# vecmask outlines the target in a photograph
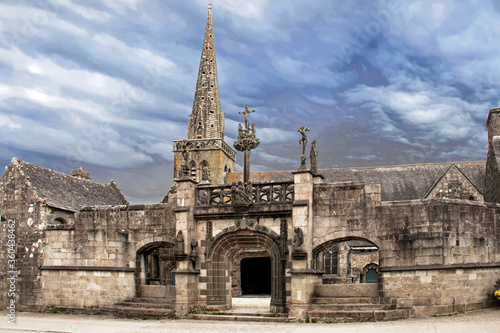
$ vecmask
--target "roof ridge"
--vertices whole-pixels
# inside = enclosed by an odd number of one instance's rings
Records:
[[[66,173],[52,169],[35,164],[18,159],[20,158],[15,157],[12,159],[16,159],[19,163],[20,161],[20,166],[22,163],[31,165],[38,168],[47,170],[48,171],[55,173],[60,174],[74,180],[84,181],[96,184],[105,186],[110,184],[106,183],[100,183],[90,180],[91,179],[78,178]]]
[[[422,166],[426,165],[429,166],[448,165],[450,166],[454,164],[460,164],[458,165],[469,164],[485,164],[487,161],[462,161],[458,162],[438,162],[426,163],[404,164],[385,165],[375,166],[364,166],[358,167],[354,166],[348,167],[340,167],[326,168],[318,169],[318,171],[338,170],[361,169],[389,168],[404,167],[418,166]],[[297,170],[275,170],[271,171],[254,171],[250,174],[263,173],[289,172],[293,172]],[[232,174],[243,174],[243,172],[235,172]]]

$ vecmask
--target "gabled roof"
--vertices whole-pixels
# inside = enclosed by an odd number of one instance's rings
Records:
[[[127,205],[129,204],[125,197],[117,185],[113,180],[108,184],[101,184],[93,182],[89,180],[77,178],[63,173],[39,166],[14,158],[10,164],[16,166],[23,175],[29,178],[29,183],[34,189],[38,198],[46,201],[47,205],[53,207],[74,212],[78,211],[85,206],[108,205]]]
[[[371,167],[322,169],[318,172],[325,177],[323,183],[342,182],[363,182],[369,185],[374,184],[381,184],[381,201],[393,201],[423,199],[429,190],[442,175],[454,164],[481,193],[484,191],[485,161],[475,162],[436,163],[428,164],[400,165],[393,166]],[[270,182],[293,181],[293,176],[292,171],[276,171],[274,172],[259,172],[251,173],[250,180],[253,182]],[[227,181],[229,183],[241,180],[242,175],[239,173],[229,175]]]
[[[446,179],[447,175],[452,177],[455,173],[462,183],[460,187],[463,191],[464,187],[469,187],[469,191],[477,192],[482,193],[467,177],[455,164],[452,164],[436,181],[430,188],[425,195],[424,198],[428,198],[438,193],[438,189],[441,190],[440,187],[442,181]],[[448,189],[449,189],[449,184],[447,185]]]

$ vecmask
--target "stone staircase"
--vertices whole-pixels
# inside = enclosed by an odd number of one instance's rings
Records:
[[[112,309],[113,316],[123,318],[161,318],[174,316],[174,303],[175,297],[170,287],[171,286],[151,286],[141,286],[141,297],[135,297],[114,305]]]
[[[333,284],[331,285],[319,285],[315,286],[315,297],[312,298],[312,303],[308,312],[308,316],[319,321],[343,322],[362,321],[376,321],[393,320],[407,318],[413,315],[413,309],[397,309],[390,305],[382,303],[382,299],[378,295],[378,284]]]
[[[233,297],[232,302],[232,307],[230,310],[222,311],[211,311],[206,309],[195,314],[191,314],[190,318],[209,320],[234,321],[270,322],[286,322],[289,318],[280,314],[271,313],[269,310],[270,297]]]

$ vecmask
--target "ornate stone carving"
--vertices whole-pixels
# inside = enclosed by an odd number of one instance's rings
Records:
[[[296,251],[301,251],[301,247],[304,241],[303,232],[301,229],[301,228],[296,227],[294,231],[293,246],[293,250]]]
[[[184,139],[183,141],[178,144],[178,148],[181,148],[178,150],[182,150],[181,154],[183,158],[183,159],[180,163],[179,177],[185,177],[189,175],[188,161],[189,155],[189,149],[191,144],[188,140]]]
[[[260,140],[256,138],[255,124],[249,125],[248,115],[256,110],[249,110],[247,103],[245,106],[245,111],[238,113],[244,115],[244,129],[239,123],[238,130],[238,139],[234,143],[234,147],[239,151],[244,152],[244,183],[248,183],[249,179],[250,171],[250,150],[258,147]]]
[[[301,133],[301,139],[299,139],[299,147],[303,148],[302,149],[301,161],[301,165],[300,168],[302,169],[306,169],[306,164],[305,166],[306,158],[305,152],[307,141],[307,136],[305,133],[306,131],[310,131],[310,128],[306,127],[303,125],[302,124],[298,130],[299,133]]]
[[[190,259],[192,263],[193,267],[193,269],[195,269],[196,263],[196,261],[198,257],[197,246],[198,248],[198,243],[196,240],[192,239],[191,242],[190,247],[191,245]]]
[[[175,253],[178,254],[184,254],[184,240],[182,232],[182,230],[179,230],[176,236]]]
[[[301,249],[303,242],[304,244],[304,239],[303,232],[301,228],[298,227],[294,229],[293,247],[292,258],[294,260],[307,260],[307,253]]]
[[[310,157],[311,171],[315,176],[318,172],[317,161],[317,156],[318,154],[316,140],[313,140],[310,145]]]
[[[237,228],[238,229],[249,229],[253,230],[257,227],[258,223],[258,221],[254,220],[248,220],[244,217],[240,220],[235,220],[235,225]]]

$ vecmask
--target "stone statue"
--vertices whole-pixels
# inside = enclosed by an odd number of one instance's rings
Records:
[[[294,229],[294,231],[293,246],[293,250],[296,251],[301,251],[301,247],[304,241],[303,231],[298,227]]]
[[[245,131],[246,130],[248,134],[248,132],[250,127],[249,125],[248,116],[249,114],[255,112],[255,110],[249,110],[248,105],[247,103],[245,106],[245,111],[241,112],[238,113],[241,114],[244,116]]]
[[[248,194],[247,189],[241,181],[239,181],[237,185],[234,182],[231,188],[231,189],[233,193],[234,203],[236,205],[248,205],[252,203],[252,199],[251,194],[253,193]],[[253,188],[250,189],[253,191]]]
[[[255,112],[255,110],[249,110],[247,103],[245,106],[245,111],[238,113],[244,115],[244,129],[239,123],[238,130],[238,138],[233,144],[236,150],[244,152],[244,161],[243,178],[243,182],[246,183],[249,181],[250,173],[250,150],[257,148],[260,142],[256,137],[255,123],[252,123],[250,127],[248,118],[249,114]]]
[[[311,171],[315,176],[318,172],[317,163],[317,156],[318,154],[316,140],[313,140],[310,145],[310,157]]]
[[[182,230],[179,230],[176,236],[176,240],[175,251],[176,254],[184,254],[184,240],[182,232]]]
[[[298,130],[299,133],[301,133],[301,139],[299,139],[299,147],[302,147],[302,154],[305,155],[305,149],[307,142],[307,136],[305,133],[306,131],[310,131],[310,128],[306,127],[303,125],[302,124]]]
[[[210,179],[209,173],[209,169],[207,165],[204,165],[202,168],[202,181],[209,181]]]
[[[193,269],[195,268],[197,257],[198,259],[197,246],[198,248],[198,243],[196,240],[192,239],[191,242],[190,247],[191,245],[190,259],[192,263],[193,267]]]
[[[182,153],[181,153],[185,162],[187,163],[188,158],[188,154],[189,144],[188,140],[184,139],[182,142]]]

